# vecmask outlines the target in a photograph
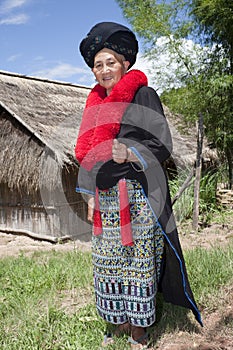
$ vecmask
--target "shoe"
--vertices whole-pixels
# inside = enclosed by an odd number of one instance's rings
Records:
[[[114,337],[119,337],[124,334],[130,334],[131,328],[130,324],[127,322],[123,324],[121,324],[115,327],[115,330],[111,332],[111,331],[104,335],[104,338],[102,343],[102,347],[106,347],[109,345],[114,343]]]
[[[108,347],[106,346],[110,345],[114,343],[113,335],[110,333],[106,334],[105,333],[103,341],[101,345],[103,346],[101,347]]]
[[[132,350],[140,350],[149,349],[148,346],[148,344],[142,344],[143,341],[148,339],[148,333],[145,333],[145,334],[136,340],[135,340],[131,337],[128,338],[128,342],[130,343],[131,347]]]

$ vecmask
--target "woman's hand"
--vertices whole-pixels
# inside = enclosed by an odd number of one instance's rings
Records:
[[[121,143],[116,139],[113,140],[112,154],[112,158],[116,163],[121,164],[127,162],[136,162],[140,161],[138,159],[131,150],[132,149],[128,148],[127,147],[125,144]]]
[[[121,143],[116,139],[113,140],[112,153],[112,158],[116,163],[120,164],[124,163],[127,159],[128,155],[127,146],[125,144]]]
[[[88,207],[87,220],[92,223],[93,223],[94,208],[95,202],[94,198],[93,196],[89,198],[87,204],[88,202]]]

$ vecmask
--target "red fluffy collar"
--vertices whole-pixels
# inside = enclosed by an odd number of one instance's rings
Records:
[[[98,84],[93,88],[88,97],[84,111],[75,150],[76,158],[83,167],[89,170],[99,161],[103,161],[106,162],[112,158],[112,140],[116,137],[120,130],[120,125],[124,112],[128,105],[133,99],[138,89],[143,86],[147,86],[147,78],[144,73],[138,70],[132,70],[125,74],[122,78],[114,87],[108,97],[106,94],[106,90]]]

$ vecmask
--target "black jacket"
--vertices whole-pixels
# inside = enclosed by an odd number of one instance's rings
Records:
[[[152,209],[162,228],[165,239],[165,248],[163,260],[163,270],[160,282],[160,290],[163,294],[165,301],[188,308],[192,310],[198,322],[202,325],[201,317],[193,296],[189,283],[184,260],[173,215],[167,179],[163,166],[163,162],[171,156],[172,148],[172,142],[169,129],[160,100],[156,92],[152,88],[146,87],[142,87],[137,92],[134,99],[126,110],[122,119],[120,131],[117,138],[121,142],[126,144],[138,158],[139,162],[118,164],[111,160],[103,164],[99,163],[89,172],[80,167],[77,187],[77,191],[94,195],[96,186],[101,189],[109,188],[116,184],[120,178],[137,179],[142,185],[146,196]]]

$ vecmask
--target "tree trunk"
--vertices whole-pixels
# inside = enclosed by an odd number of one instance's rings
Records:
[[[11,228],[5,227],[7,228],[0,228],[0,232],[6,233],[9,234],[22,235],[30,237],[30,238],[42,241],[47,241],[51,243],[58,243],[65,242],[71,240],[71,237],[67,235],[68,236],[56,237],[46,235],[42,235],[31,231],[21,229],[17,229]]]
[[[201,175],[202,165],[202,158],[203,140],[204,136],[203,121],[203,116],[201,112],[199,115],[198,121],[197,132],[197,146],[196,167],[195,175],[194,188],[194,200],[193,215],[193,219],[192,226],[195,231],[198,229],[199,211],[200,188]]]

